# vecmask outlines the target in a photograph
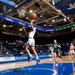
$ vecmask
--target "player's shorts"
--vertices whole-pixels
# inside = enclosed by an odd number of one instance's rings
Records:
[[[60,50],[58,49],[53,51],[57,54],[60,54]]]
[[[75,51],[74,50],[70,50],[70,53],[75,53]]]
[[[27,44],[31,46],[35,46],[35,42],[34,38],[29,38],[26,44]]]

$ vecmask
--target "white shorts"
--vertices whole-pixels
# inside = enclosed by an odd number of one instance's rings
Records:
[[[75,53],[75,51],[74,50],[70,50],[70,53]]]
[[[35,42],[34,38],[29,38],[26,44],[27,44],[31,46],[35,46]]]

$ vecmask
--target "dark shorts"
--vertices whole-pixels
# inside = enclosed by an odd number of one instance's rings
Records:
[[[58,49],[53,51],[57,54],[60,54],[60,50]]]

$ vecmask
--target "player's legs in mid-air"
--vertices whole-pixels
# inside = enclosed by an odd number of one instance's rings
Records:
[[[27,43],[25,49],[27,51],[28,55],[28,61],[30,61],[33,57],[29,50],[30,47],[36,57],[37,65],[39,63],[40,59],[39,60],[38,55],[35,49],[35,43],[34,39],[30,38]]]

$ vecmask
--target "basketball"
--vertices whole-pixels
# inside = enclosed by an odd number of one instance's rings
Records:
[[[37,15],[35,14],[33,14],[31,15],[33,19],[36,19],[37,17]]]
[[[25,6],[20,7],[23,8],[23,9],[27,7]]]

